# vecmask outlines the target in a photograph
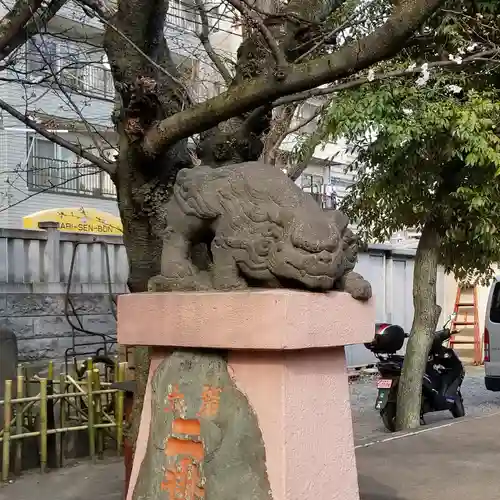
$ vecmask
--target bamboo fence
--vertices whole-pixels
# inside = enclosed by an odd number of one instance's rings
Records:
[[[88,359],[87,370],[83,380],[78,380],[76,372],[72,375],[63,373],[54,379],[53,362],[49,363],[47,378],[34,377],[28,380],[24,366],[19,366],[16,381],[5,380],[4,400],[0,400],[0,409],[3,413],[4,427],[0,431],[0,446],[2,450],[2,460],[1,481],[7,481],[11,470],[11,462],[13,458],[13,473],[21,474],[23,457],[23,438],[38,438],[40,468],[43,473],[47,470],[48,444],[51,436],[57,463],[59,467],[64,466],[65,438],[69,432],[87,431],[89,454],[94,461],[103,455],[107,436],[114,441],[117,453],[121,455],[123,443],[124,392],[110,388],[111,382]],[[114,380],[118,382],[126,381],[127,363],[117,363],[115,367]],[[57,403],[59,412],[58,423],[54,418]],[[34,386],[36,395],[30,396]]]

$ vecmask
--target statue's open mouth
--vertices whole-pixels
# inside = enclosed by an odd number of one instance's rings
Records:
[[[333,271],[337,268],[333,265],[325,265],[325,272],[317,273],[312,273],[307,271],[303,268],[300,268],[292,262],[288,260],[285,260],[286,264],[287,264],[294,268],[301,277],[306,278],[304,277],[315,279],[321,278],[330,279],[334,279],[334,275]]]

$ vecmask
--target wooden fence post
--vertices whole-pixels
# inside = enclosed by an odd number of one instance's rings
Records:
[[[42,378],[39,382],[40,382],[40,468],[42,473],[46,472],[47,462],[47,394],[47,379]]]
[[[97,455],[99,459],[103,459],[104,449],[104,432],[102,428],[97,428],[96,426],[95,430]],[[102,394],[96,394],[94,399],[95,403],[95,419],[94,424],[99,425],[103,423],[102,414]],[[97,392],[101,390],[100,377],[100,373],[98,369],[93,370],[94,375],[95,391]]]
[[[64,467],[65,459],[65,438],[64,440],[65,434],[66,433],[62,432],[58,433],[58,447],[59,467]],[[61,430],[65,428],[66,424],[66,416],[67,404],[64,397],[62,397],[59,399],[60,407],[59,426]],[[65,395],[66,389],[66,379],[65,375],[61,372],[59,379],[59,392],[61,396]]]
[[[15,448],[16,452],[15,454],[14,471],[16,475],[20,475],[22,470],[22,459],[23,439],[17,438],[15,444]],[[19,435],[23,433],[23,403],[17,403],[16,408],[16,435]],[[17,384],[17,395],[16,399],[22,399],[24,396],[24,376],[20,373],[23,373],[22,369],[18,369]]]
[[[88,427],[89,447],[89,451],[91,459],[95,462],[96,458],[95,441],[94,413],[94,407],[93,384],[93,373],[91,370],[87,370],[87,381],[88,419]]]
[[[11,400],[12,398],[12,380],[5,380],[4,401],[4,427],[2,452],[2,481],[6,482],[8,480],[10,463],[10,428],[12,416]]]
[[[124,399],[125,395],[123,391],[118,390],[115,396],[115,405],[116,410],[115,412],[116,432],[117,452],[119,456],[122,453],[123,441],[123,432],[124,410]],[[125,382],[125,375],[126,363],[119,363],[118,368],[116,372],[116,382]]]

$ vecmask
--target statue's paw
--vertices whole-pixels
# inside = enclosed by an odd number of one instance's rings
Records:
[[[165,276],[161,275],[151,278],[148,283],[148,291],[153,292],[187,291],[206,291],[212,289],[209,277],[207,273],[199,273],[193,276]]]
[[[193,277],[199,274],[199,270],[192,263],[188,261],[182,262],[173,261],[169,261],[162,269],[162,275],[168,278],[175,279],[181,279],[186,278]]]
[[[362,279],[353,280],[346,289],[345,291],[351,294],[354,299],[362,301],[368,301],[372,296],[372,290],[371,286],[369,282],[361,278]]]
[[[230,275],[224,274],[214,273],[212,278],[213,284],[214,289],[222,291],[241,290],[249,288],[246,282],[241,276],[235,275]]]
[[[148,280],[148,292],[163,292],[172,290],[172,284],[170,280],[163,276],[159,275],[153,277]]]
[[[355,300],[365,301],[369,300],[372,296],[372,289],[370,283],[366,280],[359,274],[355,272],[350,271],[339,279],[336,283],[336,289],[350,294]]]

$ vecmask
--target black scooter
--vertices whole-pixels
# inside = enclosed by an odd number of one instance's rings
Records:
[[[435,331],[433,343],[429,351],[428,360],[423,380],[421,415],[421,421],[425,424],[423,417],[426,413],[449,410],[455,419],[466,415],[460,390],[465,374],[463,366],[454,350],[442,344],[449,339],[453,332],[447,327],[454,316],[450,315],[442,330]],[[398,390],[404,360],[404,356],[396,354],[403,346],[405,340],[408,336],[400,326],[383,323],[375,325],[375,335],[373,341],[364,345],[374,353],[379,360],[377,366],[380,376],[377,382],[378,392],[375,407],[379,412],[386,428],[391,432],[395,431]]]

